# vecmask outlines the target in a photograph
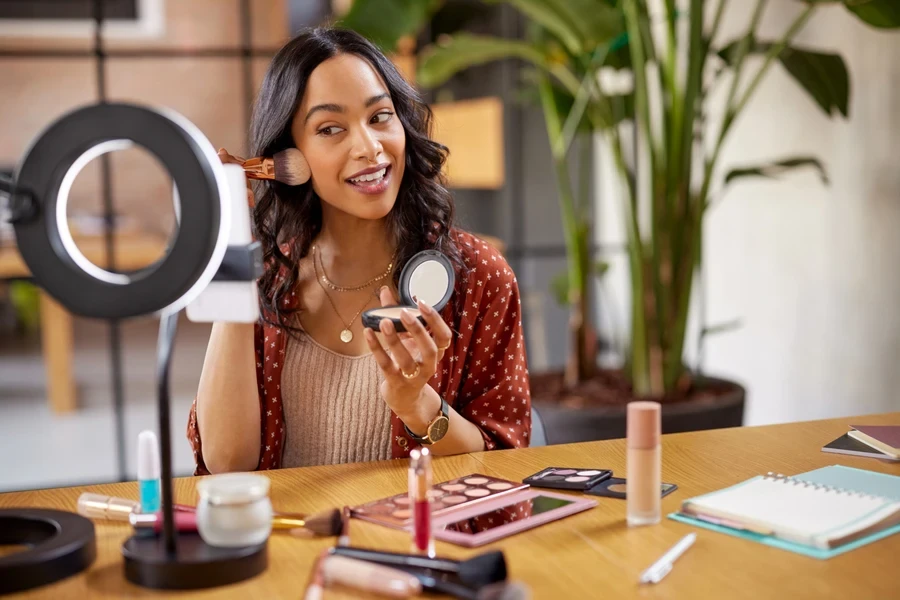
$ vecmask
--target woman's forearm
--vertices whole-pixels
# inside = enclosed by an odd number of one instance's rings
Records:
[[[259,463],[261,417],[256,372],[256,360],[254,348],[254,328],[253,324],[215,323],[213,327],[202,371],[197,398],[197,420],[201,436],[204,462],[211,473],[254,470]]]
[[[439,456],[446,456],[474,452],[479,452],[485,450],[485,443],[480,429],[473,423],[458,413],[454,408],[450,407],[449,416],[450,420],[448,430],[443,439],[429,447],[433,454]],[[421,409],[417,415],[410,415],[401,418],[410,430],[417,435],[424,436],[428,425],[440,410],[441,400],[436,391],[431,386],[425,386],[422,395]]]

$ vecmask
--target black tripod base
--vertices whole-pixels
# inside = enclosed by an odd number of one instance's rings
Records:
[[[262,573],[267,568],[267,547],[265,543],[256,546],[233,548],[223,548],[207,545],[197,533],[179,533],[177,539],[177,553],[172,557],[165,552],[164,537],[154,535],[149,537],[133,536],[123,544],[122,551],[125,561],[125,575],[130,582],[143,587],[158,589],[197,589],[208,588],[240,582]]]

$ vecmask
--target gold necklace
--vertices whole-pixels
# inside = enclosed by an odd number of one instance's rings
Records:
[[[371,279],[362,285],[347,287],[339,286],[330,281],[326,275],[324,265],[321,261],[321,257],[315,244],[311,247],[314,253],[314,261],[318,259],[322,273],[320,281],[329,286],[333,291],[342,292],[348,292],[359,291],[368,287],[375,283],[384,279],[391,273],[393,265],[393,261],[390,262],[385,272]],[[316,278],[319,279],[318,273]]]
[[[371,297],[367,297],[365,302],[350,321],[349,323],[345,323],[345,327],[340,333],[340,338],[343,343],[350,343],[353,339],[353,334],[350,328],[356,319],[369,303]],[[336,306],[321,281],[318,275],[318,268],[314,259],[313,264],[315,277],[332,307],[339,320],[343,323],[344,322]]]

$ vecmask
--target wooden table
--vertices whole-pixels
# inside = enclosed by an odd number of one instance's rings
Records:
[[[73,333],[72,316],[48,294],[41,292],[40,308],[42,348],[46,371],[49,406],[56,413],[64,413],[74,410],[77,406],[76,386],[72,368],[73,354]],[[159,236],[141,232],[131,232],[115,235],[116,267],[123,271],[139,270],[164,256],[167,241]],[[0,247],[0,279],[21,278],[29,277],[30,273],[15,246]],[[99,236],[75,236],[76,244],[88,260],[97,265],[106,265],[105,238]]]
[[[630,529],[625,526],[625,501],[598,497],[599,507],[485,547],[504,549],[513,579],[526,581],[536,599],[645,597],[649,598],[900,598],[900,577],[897,573],[900,536],[893,536],[824,562],[664,519],[658,526]],[[862,417],[670,435],[663,438],[663,481],[677,483],[680,489],[663,500],[664,515],[677,509],[683,499],[721,488],[769,471],[794,474],[833,464],[839,464],[900,475],[900,464],[819,452],[823,445],[845,432],[850,424],[900,424],[900,413]],[[345,504],[353,505],[404,491],[407,461],[271,471],[271,498],[277,511],[313,512]],[[612,441],[482,453],[438,459],[435,463],[436,483],[476,471],[518,481],[547,466],[602,467],[625,473],[625,441]],[[269,570],[252,580],[224,588],[190,593],[190,598],[299,598],[315,555],[335,542],[331,539],[303,540],[277,534],[269,540]],[[131,585],[124,578],[120,546],[127,536],[127,526],[98,523],[98,559],[88,572],[18,597],[86,597],[109,598],[163,595]],[[0,507],[26,506],[74,509],[77,496],[85,490],[137,498],[136,483],[106,485],[0,494]],[[636,583],[640,572],[691,530],[698,533],[697,543],[677,562],[673,571],[658,585],[641,587]],[[353,545],[407,552],[408,534],[353,520],[351,531]],[[176,480],[176,502],[195,503],[195,478]],[[463,558],[479,552],[437,542],[438,555]],[[365,596],[328,590],[325,598],[360,598]]]

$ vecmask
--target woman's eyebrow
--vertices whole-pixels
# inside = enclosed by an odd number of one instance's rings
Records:
[[[304,123],[308,122],[311,117],[315,112],[322,111],[342,113],[346,111],[344,105],[329,103],[327,104],[321,104],[311,107],[305,116]],[[370,107],[383,99],[390,98],[390,93],[383,93],[378,95],[373,96],[366,100],[365,105],[366,108]]]

